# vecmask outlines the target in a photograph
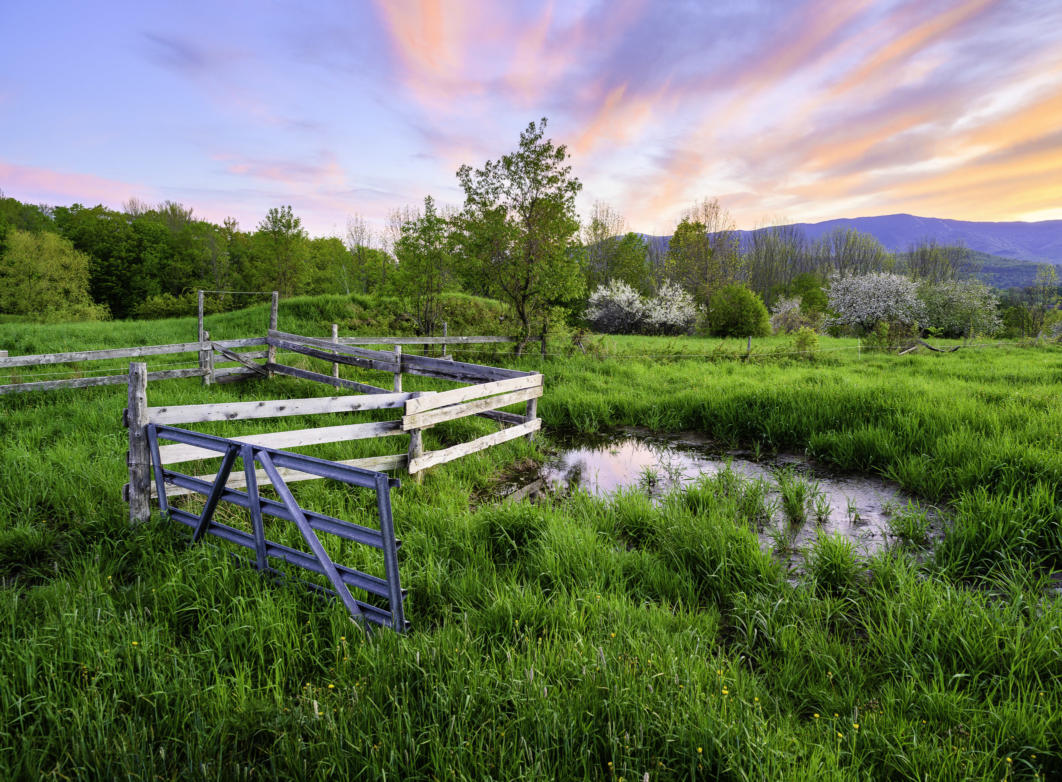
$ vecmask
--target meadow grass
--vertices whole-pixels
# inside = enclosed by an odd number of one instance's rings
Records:
[[[1043,587],[1062,566],[1062,401],[1062,351],[1055,347],[966,350],[944,355],[861,355],[849,341],[823,339],[824,354],[811,361],[785,355],[786,338],[763,340],[763,354],[743,363],[744,343],[692,338],[607,338],[589,355],[493,359],[545,373],[547,389],[539,408],[548,428],[590,431],[621,425],[702,432],[724,443],[770,452],[798,450],[839,469],[879,474],[945,509],[946,531],[930,557],[914,558],[899,546],[862,561],[840,540],[820,535],[799,579],[760,547],[756,533],[770,512],[765,486],[724,471],[656,501],[635,490],[604,501],[580,493],[539,504],[490,502],[490,487],[514,462],[540,457],[541,442],[516,441],[432,470],[420,486],[406,480],[393,497],[411,633],[363,635],[338,605],[314,598],[292,583],[273,584],[217,547],[189,547],[185,529],[161,519],[130,528],[119,490],[125,481],[122,387],[0,397],[0,705],[0,776],[5,778],[406,779],[1030,779],[1062,776],[1062,606]],[[58,327],[0,323],[0,345],[15,353],[183,341],[195,330],[187,320]],[[152,405],[329,394],[328,388],[277,377],[205,389],[192,380],[151,384]],[[320,481],[291,485],[305,505],[352,521],[371,521],[370,495]],[[319,335],[348,311],[341,300],[282,302],[281,329]],[[479,419],[446,423],[426,432],[427,448],[439,447],[490,431],[493,424]],[[213,316],[219,337],[261,334],[265,308]],[[400,451],[405,437],[307,449],[329,459]],[[222,435],[293,428],[306,420],[284,419],[199,426]],[[373,553],[327,541],[338,561],[371,570],[380,566]],[[275,522],[269,536],[297,543],[289,524]],[[431,388],[432,381],[406,377],[407,388]]]

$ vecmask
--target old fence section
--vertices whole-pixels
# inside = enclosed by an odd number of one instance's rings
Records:
[[[149,424],[165,426],[206,422],[394,410],[399,416],[389,420],[317,427],[237,437],[235,441],[268,448],[287,448],[408,434],[405,450],[392,454],[337,462],[343,465],[377,471],[403,469],[415,477],[427,469],[537,431],[542,426],[537,414],[537,400],[543,393],[542,374],[460,362],[442,358],[403,354],[398,344],[393,351],[382,351],[271,330],[266,340],[268,347],[284,353],[305,356],[326,363],[392,374],[392,389],[321,372],[268,362],[257,367],[261,373],[286,375],[360,393],[352,395],[155,407],[148,404],[148,374],[142,364],[132,364],[129,376],[129,406],[124,414],[130,442],[130,483],[125,487],[132,520],[144,520],[150,515],[148,503],[153,491],[146,470],[134,471],[134,464],[147,465],[146,428]],[[434,451],[424,450],[423,431],[436,424],[474,415],[498,421],[504,428],[473,440]],[[187,443],[159,447],[161,466],[210,458],[217,455]],[[455,382],[461,386],[443,391],[402,391],[402,375],[415,375]],[[293,469],[280,472],[286,481],[310,480],[321,476]],[[169,497],[192,491],[176,484],[165,489]],[[229,477],[228,486],[246,486],[244,477],[237,474]],[[523,414],[498,409],[523,403]]]

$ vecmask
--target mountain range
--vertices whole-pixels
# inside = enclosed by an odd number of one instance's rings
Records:
[[[1001,288],[1031,284],[1035,277],[1037,264],[1051,264],[1062,267],[1062,220],[1031,222],[979,222],[914,216],[906,213],[878,216],[836,219],[815,223],[795,223],[809,240],[814,241],[837,229],[852,229],[872,235],[890,252],[904,252],[920,241],[931,240],[944,245],[961,245],[972,251],[973,259],[980,263],[980,275],[988,283]],[[742,247],[747,246],[754,231],[738,231]],[[666,246],[669,237],[647,237],[655,244]]]

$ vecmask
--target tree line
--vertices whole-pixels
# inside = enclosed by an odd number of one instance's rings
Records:
[[[252,231],[241,230],[233,218],[218,224],[197,218],[190,208],[169,201],[153,206],[131,198],[119,211],[100,206],[34,206],[0,196],[0,312],[50,320],[97,318],[161,317],[191,313],[196,289],[278,291],[282,294],[387,294],[399,297],[421,333],[433,334],[440,324],[442,295],[453,290],[497,298],[509,304],[525,338],[545,332],[560,321],[582,319],[595,292],[619,282],[646,299],[646,312],[657,312],[655,323],[671,323],[667,311],[718,310],[734,300],[735,285],[750,292],[768,309],[797,299],[808,309],[825,309],[830,280],[888,272],[929,284],[968,278],[974,269],[965,249],[924,241],[901,253],[890,253],[873,236],[843,228],[812,242],[794,225],[758,229],[742,244],[733,221],[717,200],[704,199],[681,215],[670,239],[663,241],[627,230],[623,216],[601,201],[582,222],[574,206],[583,184],[572,173],[567,149],[546,137],[547,120],[527,125],[514,151],[477,169],[465,164],[455,173],[466,198],[460,207],[440,208],[429,195],[420,206],[394,210],[383,231],[373,231],[362,217],[350,217],[345,237],[310,237],[290,205],[272,208]],[[1032,331],[1050,279],[1034,290],[1011,291],[1005,302],[1009,326]],[[238,305],[221,298],[214,306]]]

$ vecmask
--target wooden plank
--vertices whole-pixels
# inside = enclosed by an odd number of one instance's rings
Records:
[[[384,354],[388,357],[387,361],[331,352],[280,339],[273,339],[272,342],[275,347],[288,351],[335,363],[336,362],[357,367],[392,373],[397,369],[398,365],[394,360],[394,355],[390,353]],[[345,346],[334,346],[338,348],[350,349]]]
[[[267,369],[272,372],[302,379],[323,383],[341,388],[346,388],[363,392],[369,394],[390,393],[387,389],[342,378],[334,378],[324,374],[276,364],[267,364]]]
[[[338,342],[334,343],[329,339],[314,338],[270,330],[268,339],[272,342],[277,340],[320,348],[326,350],[337,351],[347,355],[386,362],[390,363],[394,361],[394,355],[388,351],[381,351],[355,347]]]
[[[239,420],[304,415],[353,412],[369,410],[402,408],[410,394],[390,394],[272,400],[159,407],[148,407],[149,422],[159,424],[196,423],[210,421]]]
[[[506,424],[515,425],[524,423],[529,419],[524,415],[500,411],[487,411],[475,414],[476,416]]]
[[[523,424],[498,431],[472,441],[440,450],[428,452],[410,462],[408,469],[410,473],[416,473],[433,466],[454,460],[466,455],[533,433],[541,428],[541,419],[534,419]]]
[[[267,338],[263,337],[258,337],[254,338],[225,340],[214,340],[214,343],[226,348],[230,348],[260,346],[268,346]]]
[[[479,384],[446,391],[438,392],[430,396],[424,396],[407,401],[405,413],[409,415],[494,394],[519,390],[542,385],[543,378],[541,374],[536,373],[521,377]]]
[[[406,430],[429,427],[442,422],[470,416],[483,411],[492,410],[536,398],[542,395],[543,391],[542,386],[536,386],[518,391],[429,411],[407,415],[402,418],[402,427]]]
[[[122,385],[128,383],[128,373],[113,375],[50,381],[20,383],[0,386],[0,395],[33,391],[42,391],[57,390],[67,388],[81,388],[114,385]],[[205,375],[205,371],[197,368],[179,370],[171,370],[147,373],[147,380],[159,380],[198,377]]]
[[[213,343],[214,350],[230,360],[241,364],[252,371],[263,375],[267,375],[266,369],[248,358],[224,348],[217,343]]]
[[[239,442],[279,449],[283,449],[403,434],[399,420],[313,428],[252,435],[228,438]],[[164,465],[219,457],[218,451],[185,444],[180,443],[172,445],[160,446],[159,451],[160,457]]]
[[[234,352],[234,355],[240,356],[244,359],[265,359],[268,355],[268,351],[264,350],[252,351]],[[218,364],[228,363],[223,357],[215,362]]]
[[[504,343],[514,343],[519,341],[518,337],[498,336],[460,336],[428,337],[358,337],[339,337],[339,343],[350,345],[454,345]]]
[[[377,471],[387,471],[400,469],[405,467],[408,460],[406,454],[396,454],[340,461],[335,463]],[[309,480],[321,479],[320,476],[301,472],[286,468],[278,468],[279,473],[286,483]],[[246,477],[242,472],[238,473],[233,472],[226,483],[226,488],[246,488]],[[167,487],[167,497],[180,496],[197,493],[190,490],[177,487]],[[263,469],[255,472],[259,485],[267,485],[269,480]],[[215,474],[197,476],[200,480],[213,481]],[[157,491],[152,483],[152,497],[157,497]]]
[[[198,342],[150,346],[127,348],[16,356],[0,359],[0,369],[9,367],[32,366],[123,358],[134,358],[155,355],[198,352],[208,346]]]
[[[538,374],[516,370],[486,366],[450,360],[411,355],[404,355],[402,369],[404,373],[474,383],[493,381]]]

